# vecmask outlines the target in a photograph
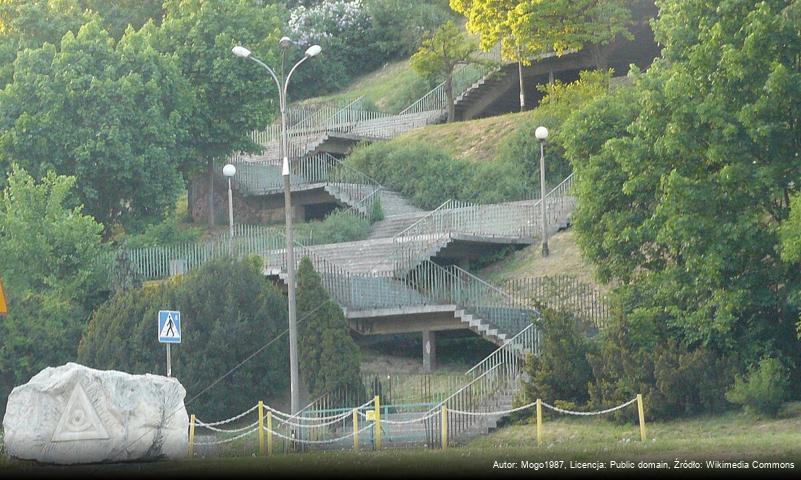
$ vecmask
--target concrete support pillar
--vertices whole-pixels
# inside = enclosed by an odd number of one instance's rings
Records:
[[[423,356],[423,364],[424,372],[432,372],[436,367],[436,353],[435,332],[427,330],[422,332]]]

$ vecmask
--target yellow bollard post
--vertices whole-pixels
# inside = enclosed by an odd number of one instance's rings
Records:
[[[267,428],[268,432],[267,441],[267,454],[268,456],[272,455],[273,438],[272,437],[272,412],[268,410],[267,417]]]
[[[537,444],[540,447],[542,443],[542,404],[541,399],[537,399],[536,404],[536,422]]]
[[[354,451],[358,451],[359,449],[358,423],[358,416],[357,409],[353,409],[353,445]]]
[[[375,446],[376,450],[380,450],[382,437],[381,433],[381,420],[380,399],[378,395],[376,395],[374,400],[375,406]]]
[[[447,449],[448,445],[447,419],[447,407],[443,404],[441,413],[442,417],[441,418],[441,439],[442,449]]]
[[[638,407],[639,421],[641,437],[641,441],[646,442],[646,430],[645,423],[644,408],[643,399],[641,394],[637,394],[637,403]]]
[[[196,417],[193,413],[190,418],[189,434],[188,451],[188,457],[191,458],[193,457],[194,438],[195,428]]]
[[[264,416],[263,401],[260,400],[258,403],[258,430],[259,446],[259,455],[264,457],[265,453],[265,449],[264,426]]]

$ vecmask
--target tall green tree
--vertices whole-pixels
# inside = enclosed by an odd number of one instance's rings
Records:
[[[301,376],[311,395],[315,398],[343,387],[361,388],[360,371],[360,356],[359,349],[350,335],[348,322],[341,309],[325,290],[319,276],[308,257],[304,257],[298,268],[297,310],[299,322],[299,360]]]
[[[449,20],[433,33],[423,39],[420,49],[411,58],[411,65],[420,75],[430,80],[444,81],[448,107],[448,123],[455,119],[455,110],[453,94],[453,72],[458,65],[476,61],[471,55],[477,50],[477,43],[469,38],[462,29],[453,22]]]
[[[160,54],[149,46],[148,39],[155,27],[151,25],[139,31],[130,31],[117,43],[101,28],[100,19],[96,18],[80,28],[77,36],[68,31],[57,48],[50,44],[20,52],[15,62],[13,82],[0,92],[0,165],[6,168],[16,161],[36,178],[43,177],[50,170],[76,176],[76,188],[87,211],[109,228],[114,224],[131,225],[143,218],[157,219],[173,207],[182,186],[181,172],[191,157],[187,128],[193,109],[193,98],[188,84],[180,74],[174,57]]]
[[[235,151],[255,151],[255,146],[250,139],[250,131],[264,128],[275,113],[278,102],[276,87],[266,71],[254,63],[234,56],[230,50],[237,45],[246,46],[257,57],[272,67],[277,66],[278,41],[282,35],[279,6],[255,0],[167,0],[164,4],[165,15],[162,25],[154,39],[156,47],[166,53],[174,53],[178,56],[181,73],[191,85],[195,98],[195,111],[185,123],[190,132],[189,141],[195,152],[196,161],[185,172],[187,177],[197,177],[205,170],[209,184],[209,223],[213,225],[213,162]]]
[[[60,45],[61,39],[65,33],[70,32],[77,33],[80,26],[90,20],[92,16],[72,0],[0,0],[0,89],[13,79],[14,61],[19,51],[31,48],[40,48],[46,43]]]
[[[13,165],[0,199],[0,277],[3,281],[9,313],[0,320],[0,409],[4,409],[7,395],[14,386],[28,381],[32,375],[48,365],[58,365],[75,359],[77,344],[85,328],[89,313],[102,298],[107,287],[107,251],[100,238],[103,227],[76,205],[74,177],[59,176],[50,171],[39,183],[25,171]]]
[[[736,355],[744,365],[765,356],[799,357],[792,333],[798,309],[792,300],[799,287],[798,268],[779,259],[779,228],[788,218],[788,200],[801,184],[801,33],[801,2],[740,0],[716,4],[700,1],[666,0],[659,2],[660,15],[654,25],[657,41],[664,46],[663,58],[656,60],[647,73],[634,76],[634,84],[597,100],[575,114],[564,126],[566,150],[577,172],[579,205],[574,219],[581,250],[597,265],[601,278],[618,282],[617,299],[635,343],[648,349],[668,337],[678,339],[683,349],[704,346],[718,353]]]
[[[159,310],[177,310],[181,311],[182,343],[171,349],[173,374],[187,389],[188,408],[210,419],[231,416],[249,408],[259,399],[270,401],[283,400],[288,389],[288,349],[285,335],[287,305],[282,292],[263,276],[261,258],[253,257],[240,260],[224,258],[209,262],[184,276],[159,285],[119,292],[95,310],[78,349],[79,362],[100,369],[116,369],[138,374],[163,374],[165,370],[164,348],[155,339],[155,324]]]

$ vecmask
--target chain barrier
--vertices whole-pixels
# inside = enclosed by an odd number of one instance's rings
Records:
[[[202,424],[207,427],[220,425],[232,422],[241,418],[254,411],[259,407],[256,405],[251,408],[233,417],[215,422],[206,423]]]
[[[393,420],[385,419],[382,414],[381,420],[382,426],[383,424],[394,425],[398,425],[411,424],[429,419],[440,413],[436,409],[432,409],[424,412],[424,416],[412,419],[400,421],[401,420]],[[358,410],[358,414],[367,420],[366,414]]]
[[[609,413],[626,407],[636,402],[638,398],[636,398],[617,406],[605,410],[584,412],[573,411],[559,408],[541,401],[542,406],[549,408],[557,412],[570,415],[585,416],[591,416]],[[499,416],[506,415],[530,408],[536,406],[537,402],[536,401],[522,406],[506,410],[487,412],[475,412],[452,409],[447,409],[450,413],[473,416]]]
[[[349,416],[352,415],[352,410],[349,410],[340,414],[317,417],[304,417],[290,414],[272,408],[268,405],[264,404],[264,408],[274,414],[276,419],[285,423],[289,423],[278,417],[282,417],[288,420],[306,421],[315,422],[333,420],[340,420]],[[355,408],[359,410],[366,407],[375,401],[371,399],[371,400]],[[320,425],[299,425],[302,426],[322,426]]]
[[[605,410],[586,412],[581,412],[568,410],[559,408],[546,403],[542,401],[542,405],[550,409],[560,413],[571,415],[584,416],[588,416],[599,415],[609,413],[626,407],[636,402],[638,398],[635,398],[625,403]]]
[[[283,439],[294,442],[306,444],[322,444],[333,443],[350,438],[357,434],[361,433],[373,427],[375,423],[371,423],[358,430],[337,438],[324,440],[311,440],[299,439],[286,436],[274,430],[270,430],[266,427],[264,427],[264,431]]]
[[[241,434],[227,439],[215,441],[203,442],[194,441],[194,446],[209,446],[222,444],[232,442],[239,439],[251,434],[258,430],[258,426],[249,431],[245,432]]]
[[[205,423],[196,418],[195,427],[202,427],[215,432],[226,433],[236,433],[241,432],[250,428],[256,427],[258,424],[258,420],[250,425],[236,429],[220,429]]]

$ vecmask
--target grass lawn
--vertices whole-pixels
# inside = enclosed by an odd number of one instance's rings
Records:
[[[551,236],[548,241],[550,253],[548,257],[541,257],[541,245],[538,243],[514,252],[497,262],[480,270],[477,275],[491,282],[499,282],[503,280],[516,278],[560,275],[564,274],[574,276],[581,281],[593,285],[604,293],[610,288],[601,284],[593,278],[593,268],[591,263],[582,258],[580,251],[575,239],[575,233],[571,228]]]
[[[403,475],[428,475],[444,472],[465,475],[533,475],[535,471],[521,467],[521,461],[532,462],[532,467],[538,466],[535,462],[562,461],[561,469],[553,470],[547,464],[538,467],[551,472],[597,474],[598,464],[582,470],[570,469],[570,462],[603,462],[602,471],[620,472],[608,462],[665,462],[673,469],[675,460],[698,463],[696,472],[706,469],[706,460],[745,461],[753,468],[752,462],[792,462],[796,467],[783,472],[793,474],[801,464],[801,402],[786,404],[778,419],[757,419],[738,412],[662,422],[650,422],[647,426],[648,441],[640,443],[638,425],[632,424],[619,425],[599,418],[545,416],[544,425],[544,445],[537,448],[534,424],[504,427],[487,436],[479,438],[464,446],[457,446],[444,450],[404,449],[354,452],[348,451],[277,455],[272,457],[213,458],[145,463],[68,467],[35,467],[26,462],[6,461],[4,472],[20,474],[76,474],[100,477],[123,474],[169,478],[176,475],[215,474],[219,475],[254,474],[258,475],[317,473],[357,476],[371,474],[392,477]],[[515,469],[492,468],[496,462],[515,462]]]

